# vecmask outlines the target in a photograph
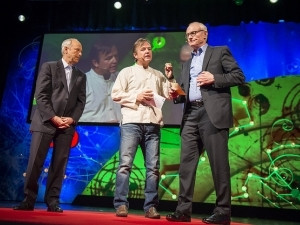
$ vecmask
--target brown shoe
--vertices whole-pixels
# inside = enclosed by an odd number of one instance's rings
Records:
[[[157,211],[155,207],[153,207],[149,208],[149,209],[145,214],[146,219],[147,218],[156,219],[160,219],[160,215]]]
[[[128,213],[128,209],[126,205],[122,205],[118,207],[116,211],[116,216],[119,217],[127,217]]]

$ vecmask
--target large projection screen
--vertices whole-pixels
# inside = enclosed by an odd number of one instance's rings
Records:
[[[159,33],[155,32],[151,33],[99,33],[55,34],[45,34],[41,48],[37,71],[38,72],[41,65],[46,61],[51,61],[61,59],[61,45],[62,41],[68,38],[76,38],[83,44],[83,55],[80,61],[76,66],[88,75],[88,73],[91,69],[92,60],[90,56],[96,42],[105,45],[106,43],[115,45],[117,51],[118,59],[116,77],[118,72],[124,67],[131,66],[134,62],[132,51],[133,43],[139,38],[146,38],[151,42],[153,54],[153,58],[150,64],[151,67],[161,71],[164,73],[164,66],[166,62],[172,63],[175,77],[178,79],[182,62],[182,57],[190,57],[190,53],[181,56],[181,48],[185,45],[184,32],[167,32]],[[165,125],[179,125],[182,114],[182,104],[175,105],[172,101],[165,101],[162,110]],[[120,120],[112,120],[101,118],[101,112],[98,111],[99,116],[99,120],[89,117],[83,115],[79,122],[81,124],[118,124]],[[109,100],[104,98],[104,94],[108,99],[111,96],[103,90],[103,95],[99,95],[95,97],[99,102],[102,97],[101,104],[106,106],[105,102]],[[34,111],[35,103],[32,93],[32,99],[33,105],[31,111]],[[29,120],[33,112],[29,112]],[[112,110],[120,110],[120,108],[116,108]]]

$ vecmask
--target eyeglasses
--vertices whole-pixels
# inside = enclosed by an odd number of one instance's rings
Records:
[[[193,37],[198,33],[202,31],[206,31],[204,30],[199,30],[197,31],[193,31],[189,33],[186,33],[185,38],[188,39],[190,35],[192,37]]]

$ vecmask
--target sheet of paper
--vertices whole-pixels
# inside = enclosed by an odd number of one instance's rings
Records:
[[[166,99],[166,98],[163,97],[155,93],[154,94],[153,99],[149,101],[146,101],[146,104],[156,107],[160,109],[161,109]]]

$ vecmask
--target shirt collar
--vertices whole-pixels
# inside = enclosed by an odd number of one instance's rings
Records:
[[[140,68],[145,70],[149,70],[150,67],[149,64],[147,68],[142,67],[144,66],[142,65],[140,65],[136,63],[134,65]]]
[[[69,65],[62,57],[62,60],[64,67],[65,68],[69,66],[72,68],[73,68],[73,65]]]
[[[195,50],[191,52],[193,58],[194,55],[195,56],[199,56],[202,52],[202,48],[199,48],[199,49],[195,51]]]
[[[206,49],[208,45],[206,44],[197,49],[197,51],[192,51],[191,53],[192,57],[195,56],[200,56],[201,53],[206,51]]]

